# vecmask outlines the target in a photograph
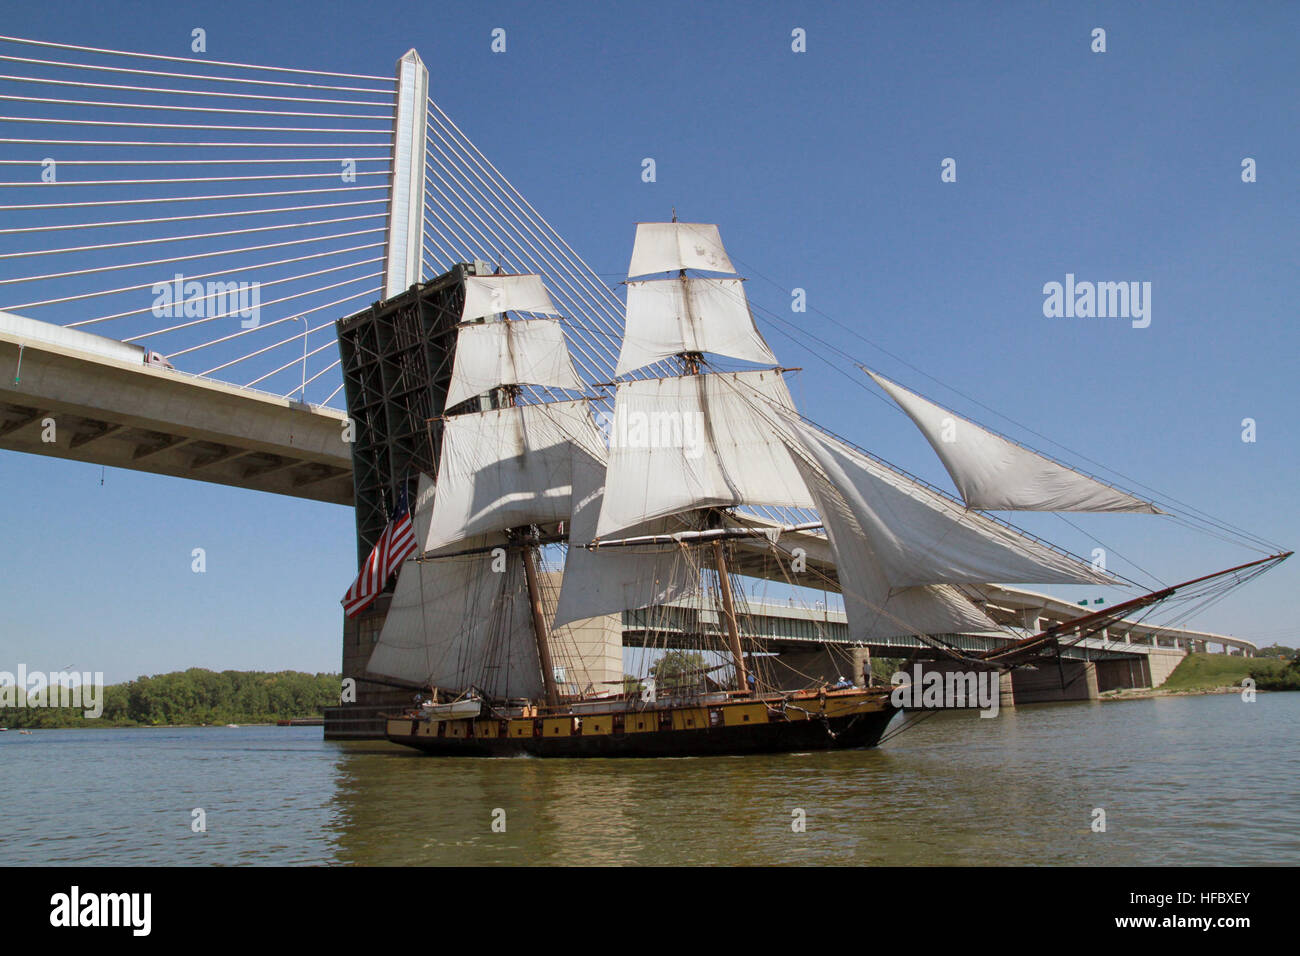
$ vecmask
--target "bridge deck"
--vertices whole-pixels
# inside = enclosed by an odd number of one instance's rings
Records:
[[[143,354],[114,342],[0,312],[0,448],[212,482],[351,506],[353,500],[351,454],[344,437],[345,414],[335,409],[304,404],[266,393],[143,363]]]
[[[833,608],[811,608],[782,603],[750,600],[746,614],[739,615],[743,638],[761,641],[766,649],[774,651],[825,644],[856,646],[849,633],[845,611]],[[1063,656],[1084,659],[1122,658],[1203,649],[1205,644],[1219,644],[1228,653],[1253,654],[1256,648],[1252,642],[1217,634],[1122,620],[1064,650]],[[1085,611],[1073,604],[1032,592],[999,586],[986,586],[978,596],[995,619],[1012,627],[1014,632],[939,635],[944,641],[960,649],[974,651],[995,649],[1022,635],[1036,633],[1044,627],[1080,616]],[[671,638],[674,643],[718,646],[722,638],[722,623],[718,610],[679,603],[665,610],[623,612],[623,645],[640,647],[649,635]],[[933,646],[910,634],[870,640],[866,645],[875,653],[887,656],[909,656],[913,651],[929,649]]]

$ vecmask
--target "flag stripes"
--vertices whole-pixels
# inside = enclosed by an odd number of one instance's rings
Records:
[[[403,488],[393,517],[381,535],[351,586],[341,601],[347,617],[354,617],[371,604],[382,591],[390,577],[416,549],[416,541],[405,490]]]

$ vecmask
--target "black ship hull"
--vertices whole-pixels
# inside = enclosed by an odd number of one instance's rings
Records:
[[[430,755],[450,757],[674,757],[740,755],[875,747],[897,709],[878,697],[864,699],[860,692],[849,699],[815,700],[792,706],[786,713],[751,704],[734,704],[720,709],[743,708],[750,710],[741,722],[701,720],[698,726],[683,727],[681,719],[673,720],[672,711],[649,711],[615,729],[597,725],[596,732],[583,731],[584,718],[537,718],[533,727],[515,729],[504,725],[489,736],[483,721],[463,721],[441,727],[416,717],[389,718],[387,739]],[[652,721],[648,729],[641,720]]]

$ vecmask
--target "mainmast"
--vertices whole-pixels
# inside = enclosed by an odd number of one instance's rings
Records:
[[[719,585],[731,654],[735,665],[737,690],[748,691],[748,676],[735,613],[724,544],[716,539],[712,545],[719,577]]]
[[[713,540],[712,547],[719,583],[719,592],[723,605],[725,626],[727,633],[729,650],[733,660],[737,691],[748,692],[748,675],[734,605],[724,543],[720,540]],[[685,329],[694,329],[695,319],[691,305],[691,298],[686,269],[682,268],[678,270]],[[699,375],[704,356],[698,351],[683,351],[677,356],[681,362],[686,375]],[[671,223],[678,223],[676,212],[674,207]],[[713,511],[704,511],[705,515],[713,515]],[[690,341],[684,332],[683,341]]]
[[[671,222],[639,224],[629,269],[626,329],[616,369],[617,376],[669,359],[681,365],[685,374],[619,382],[605,487],[594,542],[597,547],[617,536],[647,537],[646,522],[688,514],[707,514],[706,531],[674,535],[676,542],[710,541],[723,510],[741,505],[816,510],[825,525],[855,635],[909,633],[920,624],[927,633],[963,633],[997,626],[956,589],[961,585],[988,581],[1114,583],[1109,576],[1049,549],[885,467],[802,420],[796,411],[773,354],[756,328],[745,295],[714,224]],[[749,687],[731,584],[727,549],[715,546],[723,621],[740,691]],[[708,372],[700,366],[702,352],[740,359],[766,368],[740,372]],[[664,443],[657,422],[704,423],[699,440]],[[728,278],[686,277],[687,269],[734,274]]]
[[[671,355],[681,365],[683,379],[703,376],[705,351],[775,367],[775,356],[755,328],[740,278],[690,278],[687,268],[735,274],[721,242],[716,225],[678,222],[675,209],[670,223],[639,224],[628,277],[675,272],[675,277],[629,282],[627,328],[616,372],[620,375]],[[719,537],[710,543],[717,573],[728,647],[734,662],[737,691],[749,691],[749,676],[739,631],[725,545]],[[717,383],[701,381],[694,400],[699,410],[686,405],[664,410],[682,420],[694,416],[706,423],[696,440],[711,444],[716,426],[710,395]],[[720,522],[719,504],[717,500],[676,512],[702,514],[708,527]],[[729,490],[729,504],[749,503],[723,467],[719,468],[719,479]]]
[[[549,636],[546,629],[537,575],[535,550],[530,544],[523,547],[523,558],[528,588],[534,633],[548,706],[557,707],[559,703],[559,695],[550,648]]]

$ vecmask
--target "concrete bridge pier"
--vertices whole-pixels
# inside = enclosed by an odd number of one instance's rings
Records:
[[[917,667],[920,667],[920,681],[927,681],[929,673],[936,673],[942,676],[947,687],[949,675],[965,675],[972,672],[972,668],[956,660],[922,660],[906,662],[903,669],[915,683],[917,679]],[[1014,709],[1016,705],[1016,697],[1013,691],[1012,672],[1000,671],[998,675],[998,683],[999,709]],[[877,674],[877,681],[889,683],[892,678],[892,674]],[[978,708],[978,702],[968,702],[963,709]]]
[[[1010,672],[1011,683],[1015,701],[1021,704],[1081,700],[1095,700],[1099,698],[1097,667],[1092,661],[1061,660],[1059,668],[1055,661],[1036,667],[1021,667]]]
[[[842,676],[856,684],[862,684],[864,666],[869,656],[869,649],[860,647],[823,645],[814,649],[784,651],[769,659],[777,685],[782,689],[791,690],[806,688],[810,683],[823,682],[834,685]],[[887,683],[890,675],[874,674],[876,681]]]
[[[999,673],[999,708],[1012,709],[1019,705],[1049,702],[1099,699],[1099,690],[1096,665],[1092,662],[1064,660],[1059,670],[1055,661],[1037,668],[1023,667]],[[961,662],[949,660],[911,661],[904,667],[907,673],[916,681],[916,666],[920,667],[921,680],[926,681],[931,671],[943,675],[946,683],[948,675],[967,674],[971,669]],[[890,675],[878,675],[878,679],[889,680]]]

